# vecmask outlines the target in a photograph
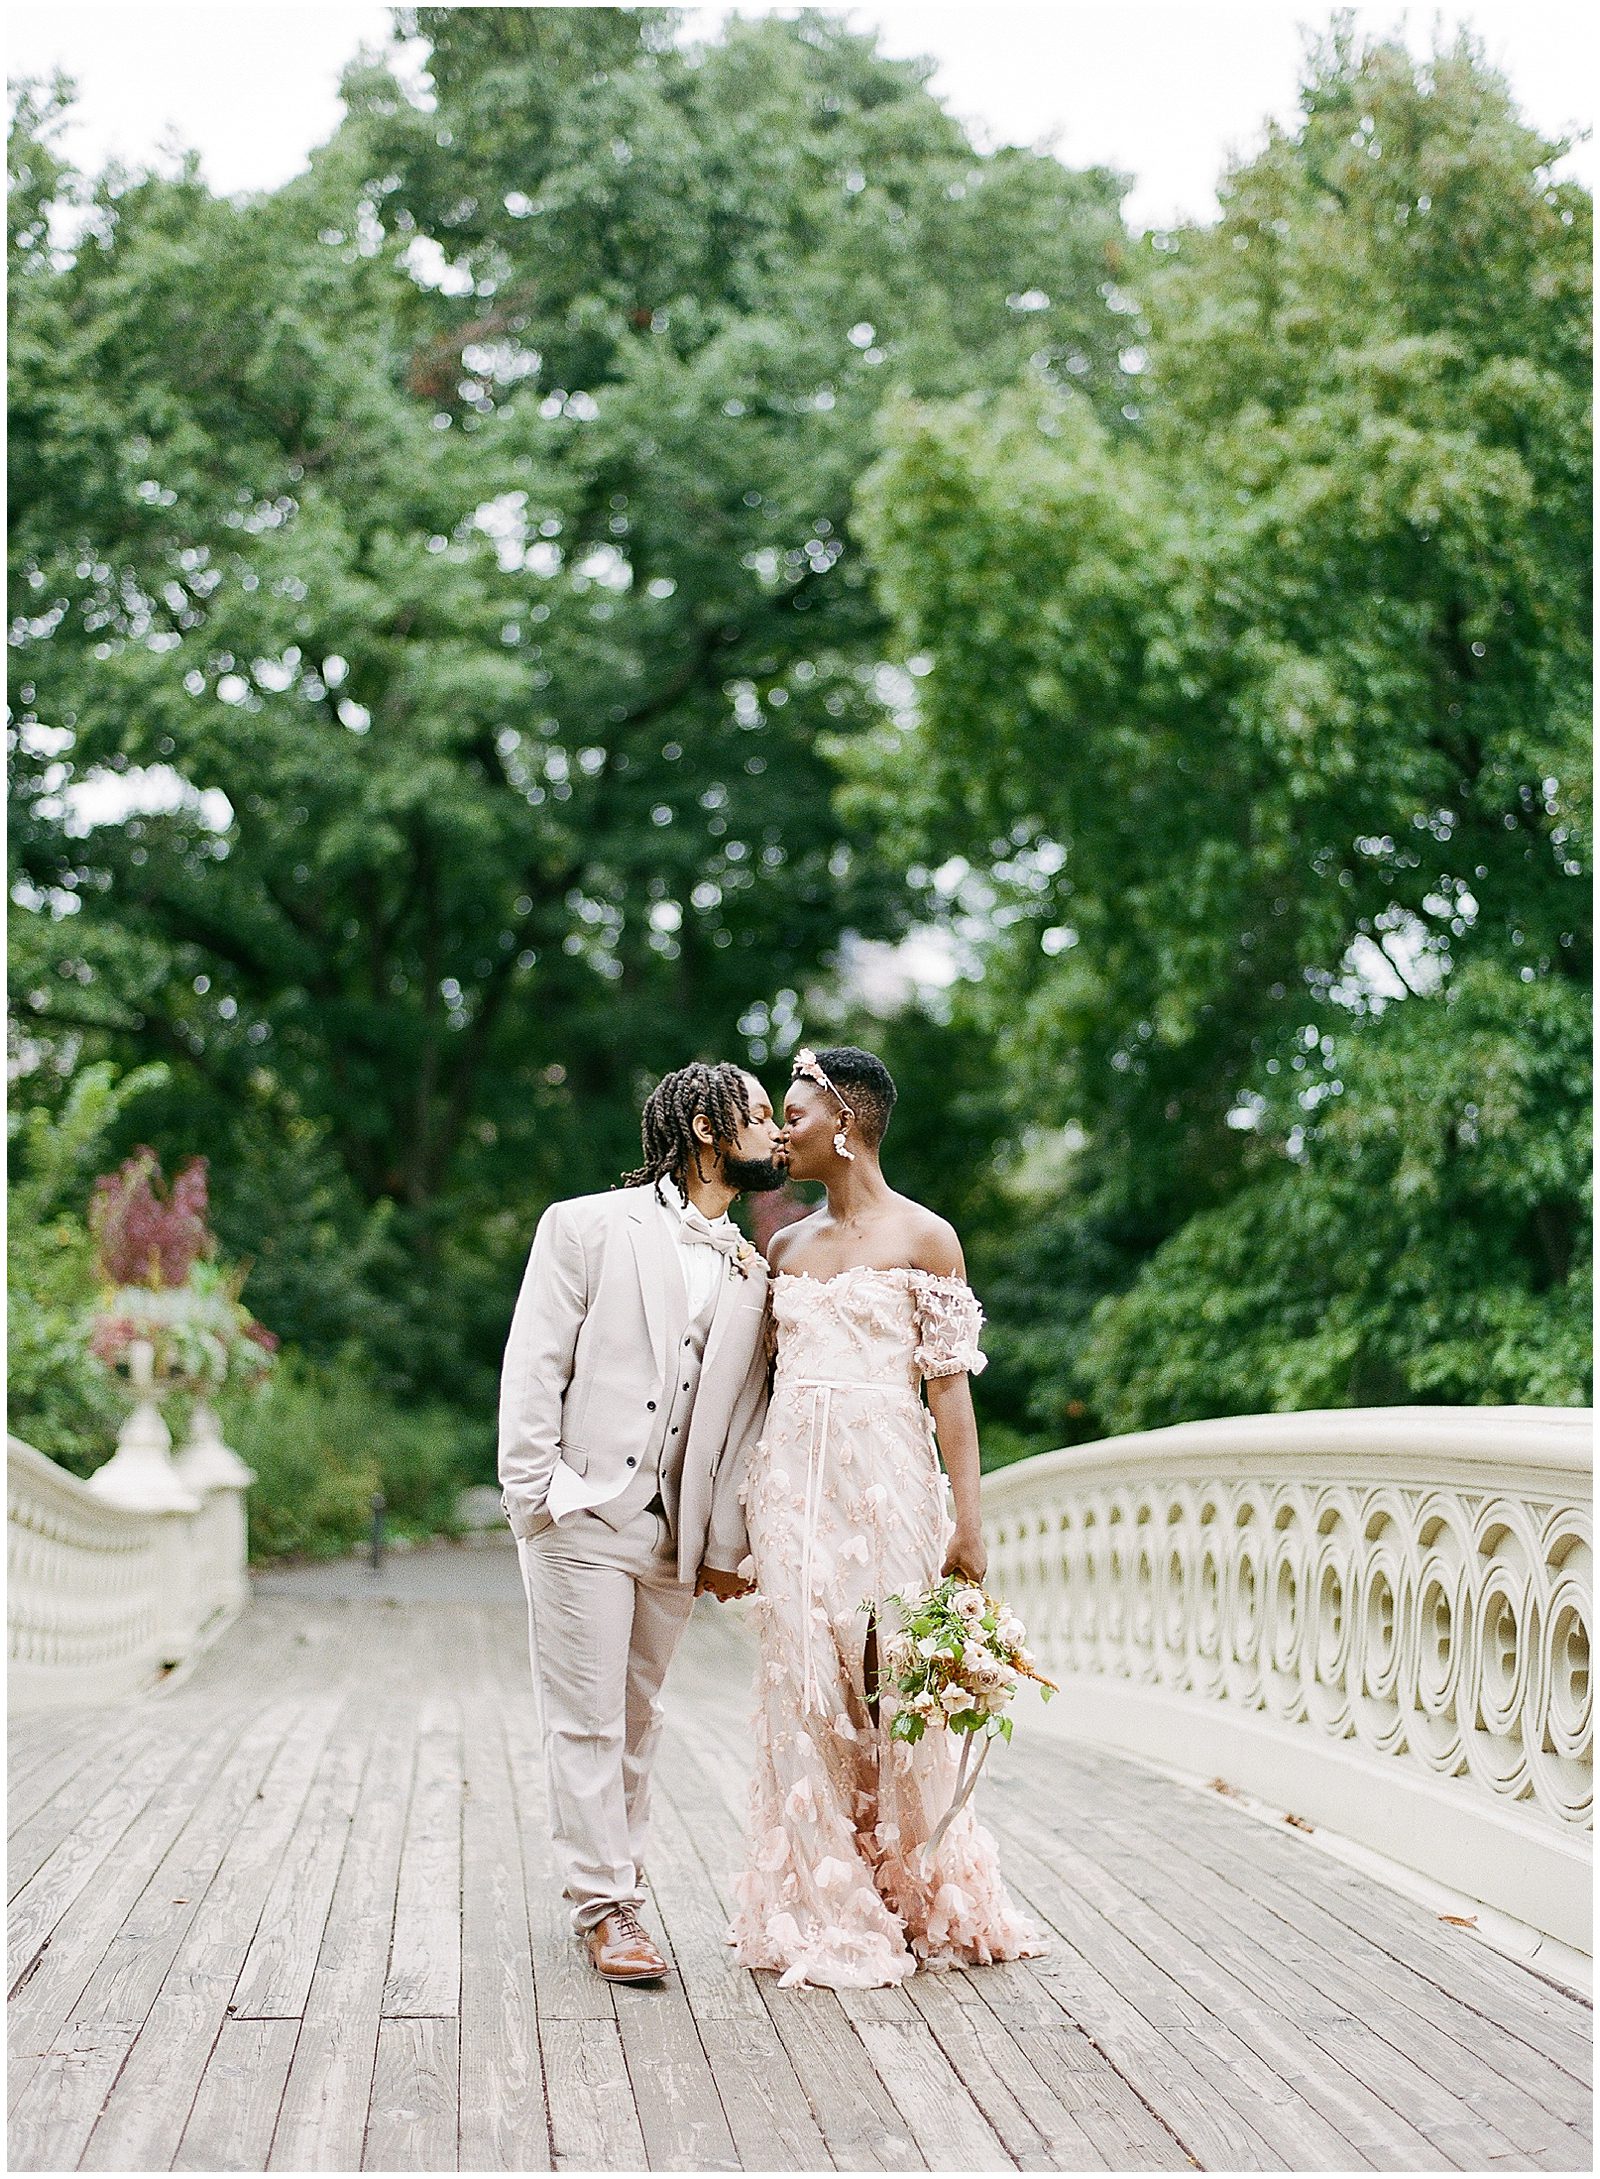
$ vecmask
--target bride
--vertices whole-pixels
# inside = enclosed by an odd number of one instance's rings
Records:
[[[770,1247],[777,1357],[771,1409],[744,1483],[760,1648],[747,1853],[730,1940],[743,1966],[781,1971],[782,1983],[856,1987],[895,1984],[920,1966],[940,1968],[1036,1955],[1044,1945],[1004,1892],[992,1838],[964,1808],[930,1856],[924,1851],[956,1789],[955,1736],[936,1729],[915,1745],[889,1738],[889,1709],[876,1698],[880,1663],[897,1637],[889,1596],[913,1596],[954,1571],[981,1583],[986,1564],[978,1506],[979,1454],[968,1376],[985,1365],[977,1343],[982,1319],[952,1227],[887,1184],[877,1154],[897,1092],[887,1069],[872,1054],[846,1047],[798,1055],[784,1106],[791,1178],[825,1182],[827,1203],[777,1235]],[[949,1476],[955,1523],[947,1513],[938,1453]]]

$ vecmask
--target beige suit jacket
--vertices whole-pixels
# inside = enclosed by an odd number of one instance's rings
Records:
[[[672,1239],[650,1186],[560,1201],[548,1208],[537,1228],[505,1350],[500,1395],[498,1468],[506,1516],[519,1539],[585,1508],[600,1506],[626,1489],[654,1448],[687,1328],[687,1301]],[[719,1287],[682,1460],[677,1517],[679,1576],[691,1581],[702,1564],[733,1571],[748,1549],[738,1492],[748,1451],[763,1425],[767,1401],[767,1365],[762,1333],[769,1277],[764,1259],[753,1253],[743,1277],[731,1266]]]

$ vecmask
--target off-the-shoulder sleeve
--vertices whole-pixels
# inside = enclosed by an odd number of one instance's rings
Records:
[[[965,1372],[976,1376],[988,1363],[978,1344],[984,1317],[976,1296],[963,1279],[916,1272],[912,1280],[919,1343],[914,1358],[925,1379]]]

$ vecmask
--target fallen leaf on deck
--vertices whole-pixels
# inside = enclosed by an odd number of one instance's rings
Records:
[[[1239,1797],[1238,1790],[1219,1777],[1210,1781],[1208,1789],[1220,1794],[1230,1797]]]
[[[1442,1922],[1458,1927],[1467,1928],[1473,1928],[1477,1926],[1477,1919],[1476,1915],[1468,1916],[1462,1916],[1450,1914],[1442,1914],[1437,1918]]]
[[[1291,1813],[1284,1816],[1284,1823],[1310,1834],[1314,1832],[1314,1826],[1306,1819]]]

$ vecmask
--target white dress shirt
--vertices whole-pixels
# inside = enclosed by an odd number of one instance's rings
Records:
[[[728,1275],[731,1257],[718,1247],[692,1237],[686,1229],[684,1217],[687,1201],[670,1178],[656,1191],[677,1248],[679,1265],[687,1294],[689,1319],[697,1319]],[[738,1231],[725,1212],[719,1219],[704,1221],[713,1233],[737,1243]]]

